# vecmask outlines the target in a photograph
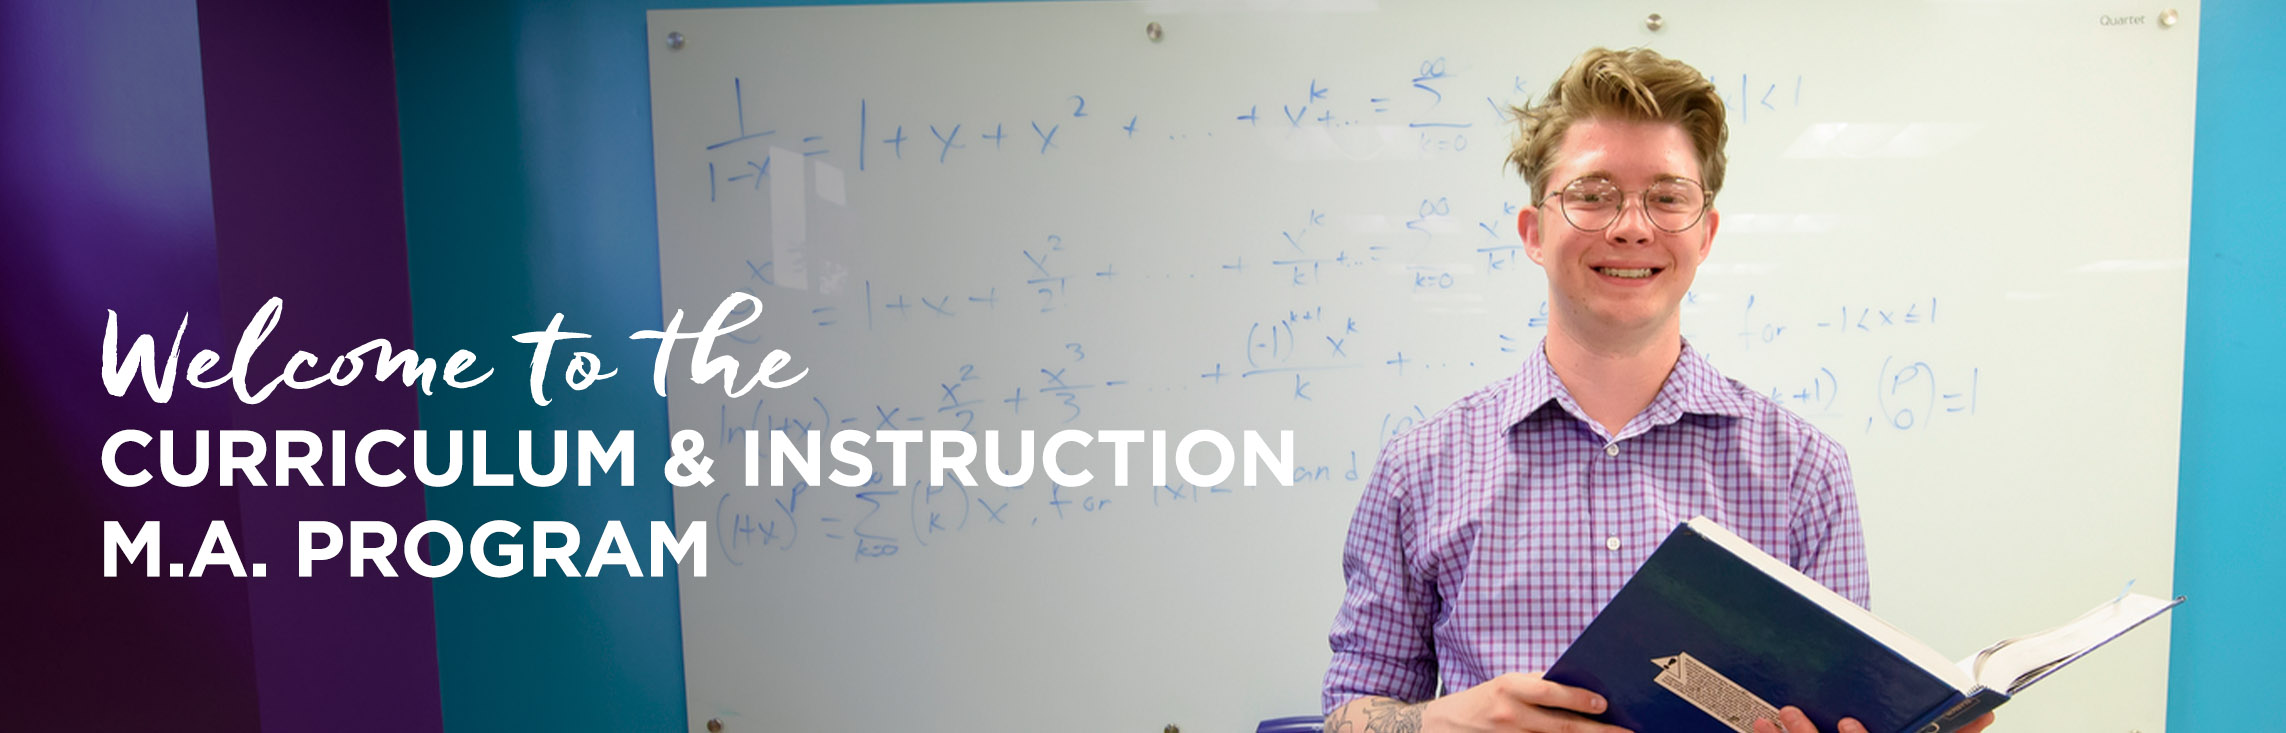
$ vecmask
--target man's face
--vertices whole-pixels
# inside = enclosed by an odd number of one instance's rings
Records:
[[[1703,181],[1690,136],[1676,123],[1588,119],[1573,123],[1559,149],[1546,200],[1520,212],[1519,229],[1526,253],[1548,273],[1551,309],[1556,323],[1576,337],[1593,338],[1649,333],[1672,323],[1679,330],[1679,304],[1695,278],[1696,268],[1708,255],[1719,218],[1714,211],[1681,232],[1667,232],[1653,225],[1645,215],[1641,193],[1656,182],[1673,178]],[[1566,221],[1557,193],[1575,180],[1590,176],[1607,179],[1624,192],[1624,209],[1618,219],[1600,232],[1582,232]]]

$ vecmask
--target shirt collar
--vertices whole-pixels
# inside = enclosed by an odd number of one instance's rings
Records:
[[[1752,404],[1741,396],[1738,386],[1722,375],[1685,339],[1678,362],[1645,412],[1649,425],[1670,424],[1685,414],[1746,417],[1752,413]],[[1579,419],[1587,419],[1555,373],[1545,354],[1545,340],[1533,349],[1512,381],[1511,398],[1502,403],[1499,418],[1503,427],[1512,427],[1552,401]]]
[[[1677,366],[1653,403],[1654,408],[1664,404],[1672,405],[1676,415],[1691,414],[1744,418],[1753,415],[1754,405],[1744,396],[1742,387],[1723,375],[1685,339]],[[1671,416],[1661,422],[1673,421]]]

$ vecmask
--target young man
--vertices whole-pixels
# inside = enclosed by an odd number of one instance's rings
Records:
[[[1387,447],[1350,527],[1343,563],[1348,589],[1330,637],[1334,655],[1323,690],[1329,731],[1528,731],[1617,733],[1622,729],[1586,720],[1607,704],[1598,695],[1538,678],[1677,523],[1705,514],[1862,606],[1870,597],[1858,511],[1846,456],[1837,442],[1757,392],[1723,377],[1681,338],[1679,307],[1720,226],[1713,200],[1724,179],[1725,108],[1712,83],[1693,68],[1648,50],[1594,50],[1579,58],[1532,109],[1520,110],[1520,132],[1509,160],[1530,183],[1534,203],[1520,212],[1518,227],[1526,253],[1547,272],[1550,307],[1547,336],[1516,374],[1462,399]],[[1757,721],[1758,732],[1815,733],[1807,718],[1789,706],[1778,721]],[[1865,733],[1855,720],[1844,720],[1841,733]]]

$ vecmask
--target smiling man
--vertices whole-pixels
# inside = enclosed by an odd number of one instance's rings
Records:
[[[1592,50],[1577,59],[1536,105],[1516,111],[1520,127],[1510,161],[1530,184],[1534,205],[1521,211],[1517,225],[1526,253],[1547,272],[1550,307],[1547,337],[1515,374],[1466,397],[1388,445],[1350,526],[1344,557],[1347,592],[1329,638],[1334,654],[1323,691],[1328,731],[1530,731],[1608,733],[1622,730],[1586,719],[1608,704],[1595,693],[1539,678],[1677,523],[1706,515],[1862,606],[1870,597],[1858,510],[1847,459],[1837,442],[1758,392],[1724,377],[1681,337],[1680,304],[1712,247],[1721,218],[1713,203],[1724,179],[1725,107],[1712,83],[1692,67],[1649,50]],[[1757,721],[1758,730],[1814,733],[1808,719],[1789,706],[1779,721]],[[1854,720],[1844,720],[1842,733],[1864,733]]]

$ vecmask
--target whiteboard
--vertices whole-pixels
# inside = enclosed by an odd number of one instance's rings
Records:
[[[1726,91],[1733,137],[1720,233],[1683,312],[1686,337],[1729,375],[1772,396],[1838,438],[1851,453],[1867,531],[1876,611],[1951,656],[2071,618],[2133,580],[2141,593],[2171,588],[2197,10],[2171,29],[2066,3],[1641,4],[1278,2],[1056,3],[651,11],[648,32],[664,316],[695,324],[738,290],[766,303],[741,360],[783,348],[810,374],[795,387],[734,398],[678,379],[668,395],[671,426],[708,434],[721,483],[676,491],[677,521],[710,523],[710,575],[681,580],[681,617],[691,729],[805,731],[972,730],[1248,730],[1260,719],[1317,712],[1347,520],[1383,442],[1462,395],[1512,372],[1545,331],[1545,276],[1520,253],[1512,219],[1528,188],[1501,166],[1509,133],[1498,111],[1538,93],[1585,47],[1650,45],[1697,66]],[[737,430],[886,429],[1295,431],[1295,486],[1137,487],[741,487]],[[2163,730],[2168,632],[2142,630],[2006,708],[2010,731]]]

